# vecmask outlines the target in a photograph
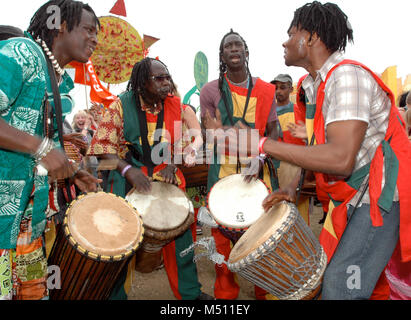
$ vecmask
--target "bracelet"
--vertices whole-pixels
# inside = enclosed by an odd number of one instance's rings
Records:
[[[264,154],[264,152],[263,148],[264,144],[268,139],[268,137],[264,137],[260,139],[259,144],[259,154]]]
[[[261,154],[255,158],[259,159],[259,161],[263,163],[263,165],[266,158],[266,155],[265,154]]]
[[[124,167],[121,173],[121,176],[124,177],[125,177],[126,172],[133,166],[131,165],[126,165],[128,166]]]
[[[52,140],[46,138],[45,137],[39,146],[36,152],[32,155],[36,162],[37,163],[41,161],[53,148],[54,147],[53,144]]]

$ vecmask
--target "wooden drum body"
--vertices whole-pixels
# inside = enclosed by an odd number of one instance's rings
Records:
[[[143,239],[143,223],[137,212],[125,200],[110,193],[98,192],[80,196],[70,204],[65,216],[64,223],[59,229],[48,260],[48,264],[60,267],[61,289],[50,290],[50,299],[55,300],[103,300],[108,299],[120,273],[129,260],[136,252]]]
[[[294,204],[282,202],[275,206],[250,227],[232,249],[227,266],[233,272],[237,272],[243,277],[282,300],[302,300],[316,298],[320,292],[322,279],[327,263],[327,257],[322,247],[300,215]]]
[[[134,206],[141,215],[145,231],[143,242],[136,255],[136,270],[143,273],[148,273],[153,271],[162,264],[162,255],[161,248],[185,232],[194,221],[193,208],[191,203],[183,191],[174,185],[157,181],[152,183],[152,191],[148,194],[144,194],[131,190],[126,197],[126,200]]]
[[[257,221],[264,212],[262,205],[263,200],[268,196],[270,191],[264,182],[258,179],[254,180],[249,183],[244,182],[244,177],[240,174],[234,174],[221,179],[211,189],[207,198],[207,206],[212,216],[218,225],[222,233],[235,243],[242,235],[253,223]]]

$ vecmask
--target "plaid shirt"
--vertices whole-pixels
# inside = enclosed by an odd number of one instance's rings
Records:
[[[326,84],[325,89],[325,96],[322,110],[326,126],[331,123],[336,121],[357,120],[366,122],[368,126],[362,145],[357,155],[354,170],[356,170],[371,162],[377,148],[381,143],[385,136],[388,125],[391,103],[387,95],[378,84],[370,73],[359,66],[347,64],[339,67],[333,72]],[[333,67],[344,59],[341,52],[337,51],[329,57],[325,63],[318,72],[315,80],[309,74],[302,84],[310,103],[315,103],[316,101],[318,87],[325,80],[328,73]],[[369,195],[367,190],[361,202],[362,203],[369,203]],[[357,199],[357,195],[352,199],[351,204],[355,204]],[[398,200],[398,192],[396,191],[394,200]]]

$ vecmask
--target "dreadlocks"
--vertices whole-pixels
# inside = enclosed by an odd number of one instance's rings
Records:
[[[222,91],[222,87],[224,76],[227,70],[227,66],[223,61],[223,57],[224,43],[226,38],[231,35],[236,35],[241,39],[244,44],[245,50],[247,53],[249,52],[247,44],[245,40],[238,33],[233,31],[231,28],[229,33],[225,34],[221,41],[220,45],[219,54],[219,72],[220,70],[218,86],[221,93]],[[248,74],[250,74],[249,70],[248,61],[247,59],[246,64],[246,66]]]
[[[51,6],[55,6],[59,8],[60,12],[60,23],[66,22],[68,31],[69,33],[80,23],[83,9],[94,15],[96,23],[100,28],[100,23],[92,8],[90,6],[79,1],[67,0],[50,0],[38,9],[32,18],[28,30],[35,40],[38,37],[44,40],[49,48],[52,48],[53,41],[58,33],[58,29],[52,29],[48,28],[47,23],[53,13],[48,11]]]
[[[295,11],[293,20],[291,23],[289,30],[294,27],[308,31],[312,36],[315,32],[321,40],[332,53],[338,50],[345,51],[348,40],[353,42],[353,31],[346,15],[336,4],[330,3],[322,4],[315,0],[314,2],[305,4],[305,5]]]
[[[135,64],[133,68],[131,76],[126,89],[128,91],[133,91],[135,95],[137,104],[139,101],[139,94],[144,98],[146,95],[146,89],[145,84],[149,81],[151,74],[151,69],[152,61],[157,61],[161,63],[166,69],[169,75],[170,74],[166,65],[160,60],[147,57]],[[171,93],[175,93],[176,87],[171,77],[170,83],[171,81]]]

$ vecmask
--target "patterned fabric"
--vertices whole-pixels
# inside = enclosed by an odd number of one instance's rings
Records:
[[[337,68],[332,74],[326,84],[324,101],[322,110],[326,126],[332,122],[350,120],[358,120],[366,122],[368,126],[364,139],[356,159],[354,170],[357,170],[371,162],[378,147],[384,139],[388,124],[388,120],[390,112],[390,99],[384,91],[377,83],[371,74],[358,65],[346,64]],[[337,64],[343,60],[342,53],[338,51],[331,55],[323,66],[319,71],[315,80],[309,75],[303,80],[302,85],[305,91],[308,104],[315,104],[319,85],[324,81],[329,71]],[[361,202],[370,204],[369,194],[367,190]],[[350,204],[355,204],[359,195],[354,198]],[[398,193],[396,190],[395,200],[398,200]]]
[[[40,237],[32,241],[31,216],[34,202],[30,201],[21,223],[16,249],[6,250],[0,249],[0,300],[39,300],[48,296],[47,283],[47,262],[43,248],[43,238]]]
[[[98,156],[104,154],[117,154],[121,159],[125,159],[127,152],[129,151],[127,146],[129,143],[125,140],[123,126],[123,108],[121,100],[119,98],[107,108],[104,111],[102,119],[91,143],[88,153],[89,156]],[[148,133],[148,141],[151,146],[154,140],[154,133],[157,121],[157,115],[147,114],[148,127],[147,125]],[[163,125],[163,132],[165,129],[165,125]],[[166,138],[166,135],[162,136]]]
[[[3,120],[15,128],[32,135],[43,136],[43,109],[45,93],[47,93],[50,104],[54,104],[50,81],[46,75],[47,65],[41,48],[26,34],[29,39],[23,38],[16,38],[0,42],[0,99],[0,115]],[[0,235],[0,249],[14,249],[16,245],[22,216],[34,187],[34,199],[32,219],[32,239],[38,238],[44,230],[45,224],[45,212],[48,200],[48,177],[33,175],[35,163],[31,156],[27,154],[12,152],[0,149],[0,163],[2,163],[0,170],[0,227],[2,231]],[[62,100],[63,116],[72,111],[73,102],[67,93],[73,88],[73,82],[66,72],[60,87]],[[55,142],[58,146],[56,129]],[[53,127],[57,128],[56,122]]]

